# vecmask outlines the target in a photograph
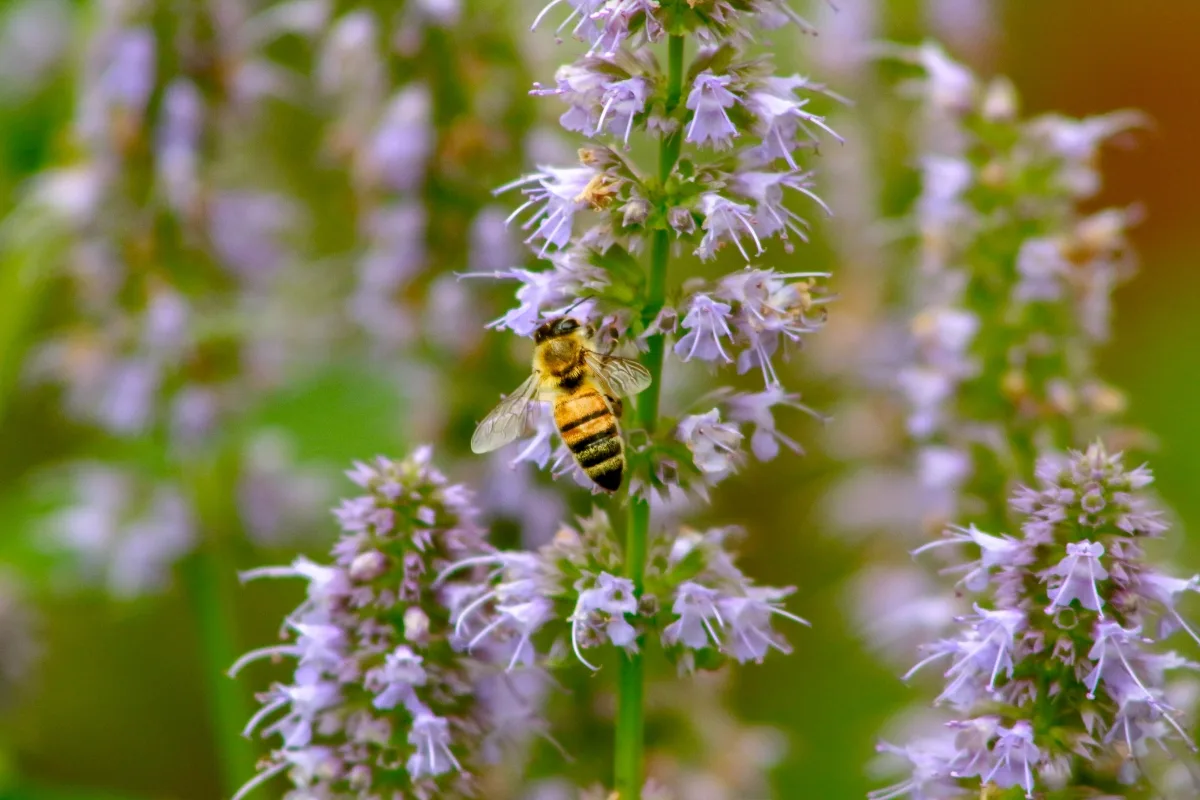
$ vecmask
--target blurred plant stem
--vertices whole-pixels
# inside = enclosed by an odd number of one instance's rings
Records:
[[[237,617],[236,613],[237,567],[232,548],[240,523],[235,502],[238,468],[237,457],[227,448],[208,455],[200,454],[182,467],[198,522],[200,547],[183,563],[182,578],[199,634],[204,675],[208,682],[208,702],[225,797],[232,797],[255,772],[255,755],[252,743],[241,735],[241,730],[254,711],[241,685],[227,676],[227,672],[243,650],[237,640]]]
[[[620,656],[619,688],[615,751],[615,787],[621,800],[640,800],[644,769],[644,677],[643,652],[639,652]],[[624,573],[634,584],[636,594],[640,597],[642,592],[650,517],[649,502],[631,497],[626,534]],[[661,334],[647,338],[647,350],[642,359],[652,378],[650,386],[637,398],[637,426],[653,435],[657,426],[665,339]],[[643,310],[643,323],[646,327],[658,316],[665,302],[667,273],[670,255],[669,231],[664,227],[653,233],[646,301]],[[684,37],[673,35],[669,37],[667,115],[673,113],[679,102],[682,92]],[[662,193],[666,195],[666,183],[678,159],[682,141],[682,129],[666,136],[660,141],[659,170]],[[660,218],[665,226],[667,208],[661,208]]]
[[[27,333],[42,304],[45,292],[50,283],[51,265],[55,260],[64,237],[56,225],[18,208],[8,217],[0,231],[0,422],[2,422],[19,373],[26,346]]]

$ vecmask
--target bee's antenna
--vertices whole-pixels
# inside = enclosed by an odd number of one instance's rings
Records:
[[[594,299],[594,295],[583,295],[564,308],[561,313],[564,315],[568,314],[573,310],[587,300]]]

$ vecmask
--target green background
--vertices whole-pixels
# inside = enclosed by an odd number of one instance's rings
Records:
[[[1200,374],[1200,191],[1200,156],[1195,145],[1200,116],[1200,4],[1189,0],[1059,0],[1014,2],[994,4],[994,21],[980,47],[959,55],[985,74],[1006,73],[1014,79],[1028,111],[1057,110],[1078,116],[1131,106],[1145,110],[1155,125],[1136,137],[1137,147],[1106,152],[1103,202],[1142,205],[1148,216],[1132,235],[1142,255],[1142,272],[1116,295],[1115,338],[1102,355],[1102,373],[1130,394],[1132,418],[1153,433],[1157,449],[1153,462],[1162,495],[1178,516],[1179,574],[1200,563],[1200,547],[1190,533],[1200,521],[1200,412],[1196,398]],[[195,610],[183,589],[202,566],[190,562],[165,596],[126,603],[33,580],[45,655],[21,697],[0,722],[0,790],[8,796],[54,798],[219,798],[217,743],[230,733],[214,731],[207,699],[211,667],[201,651]],[[808,457],[750,466],[718,491],[714,517],[746,525],[745,570],[767,583],[799,586],[788,607],[812,621],[813,629],[789,632],[797,653],[741,669],[734,678],[734,698],[744,720],[774,725],[787,733],[788,752],[773,778],[778,798],[857,798],[879,783],[865,771],[876,736],[890,717],[918,695],[862,648],[847,611],[846,583],[873,552],[830,531],[816,510],[835,470],[807,427]],[[403,447],[402,411],[391,387],[370,370],[351,363],[260,401],[261,419],[298,433],[301,459],[333,464]],[[27,539],[41,498],[30,481],[42,467],[89,447],[86,434],[49,411],[43,397],[18,392],[0,420],[0,555],[19,572],[39,575],[45,557]],[[5,109],[0,120],[0,210],[10,206],[14,190],[47,159],[70,106],[61,87],[51,87],[31,102]],[[282,614],[298,599],[299,587],[255,586],[239,594],[237,639],[241,650],[272,641]],[[885,4],[889,36],[915,42],[928,34],[912,2]],[[0,293],[0,318],[29,314],[33,323],[24,335],[36,340],[45,310],[18,307],[11,292]],[[230,561],[244,567],[291,558],[235,545]],[[486,396],[496,396],[516,372],[501,366],[479,378]],[[528,35],[515,9],[507,22],[519,37]],[[558,110],[548,101],[538,108],[549,120]],[[837,0],[843,8],[868,0]]]

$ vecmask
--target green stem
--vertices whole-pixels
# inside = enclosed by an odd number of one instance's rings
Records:
[[[56,226],[43,220],[28,220],[21,210],[13,211],[0,233],[0,296],[3,300],[4,313],[0,313],[0,421],[5,414],[16,383],[31,326],[41,310],[50,283],[51,265],[57,260],[63,235]]]
[[[241,654],[237,639],[237,619],[235,599],[237,590],[236,563],[230,548],[237,523],[237,511],[232,505],[232,487],[236,485],[236,466],[218,456],[210,461],[201,457],[200,463],[189,464],[186,469],[199,523],[201,544],[197,552],[184,563],[183,581],[195,617],[208,687],[208,701],[224,796],[230,797],[255,774],[255,750],[253,744],[240,734],[253,711],[241,685],[228,676],[228,669]]]
[[[621,800],[640,800],[644,768],[644,675],[643,654],[639,652],[622,656],[620,661],[615,751],[615,787]],[[642,593],[651,508],[644,499],[630,497],[626,533],[624,575],[634,583],[636,596]],[[652,437],[657,427],[665,342],[661,335],[649,337],[642,363],[650,373],[653,382],[637,399],[636,424]],[[665,302],[667,272],[670,256],[669,230],[655,230],[652,240],[646,302],[643,309],[643,323],[648,324],[657,317]],[[682,91],[684,37],[672,35],[669,40],[667,110],[669,114],[678,106]],[[660,141],[659,164],[659,181],[665,185],[679,157],[682,140],[682,130]]]
[[[682,96],[684,36],[670,36],[669,41],[666,110],[668,115],[674,113]],[[665,184],[680,155],[683,137],[682,124],[679,130],[665,139],[660,146],[659,181]]]

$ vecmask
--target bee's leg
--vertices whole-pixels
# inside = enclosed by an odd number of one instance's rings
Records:
[[[614,415],[619,418],[623,416],[623,402],[620,398],[606,394],[604,396],[610,407]]]

